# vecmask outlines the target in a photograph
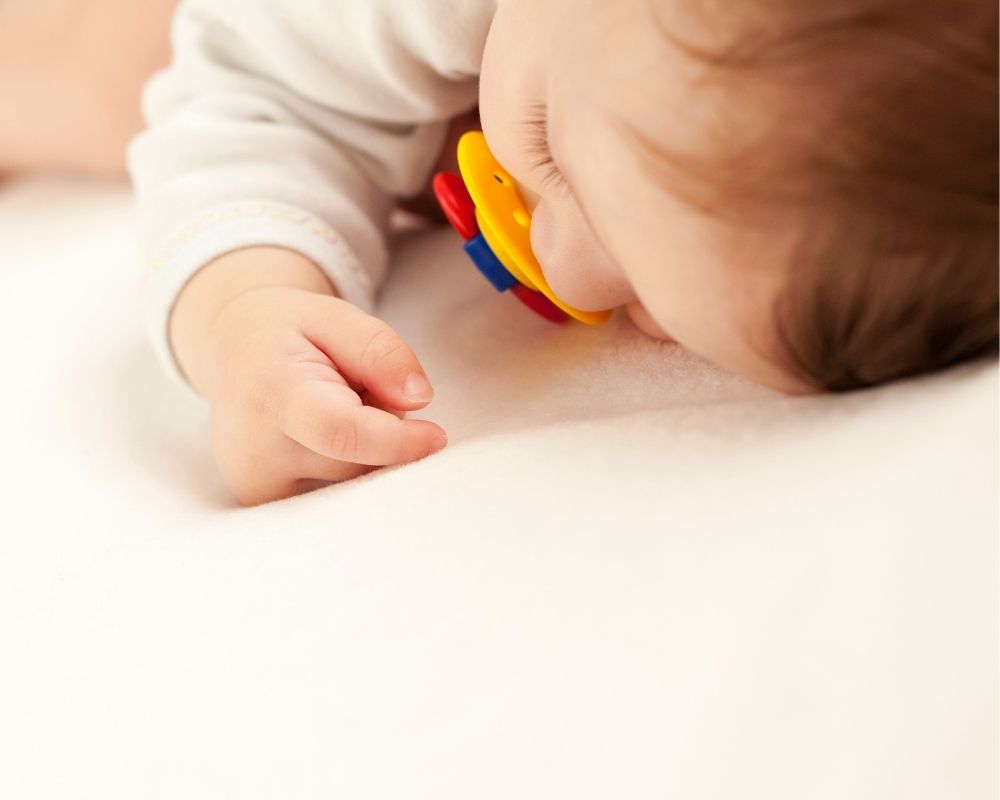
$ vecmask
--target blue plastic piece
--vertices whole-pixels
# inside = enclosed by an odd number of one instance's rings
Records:
[[[518,282],[514,277],[503,265],[495,255],[483,236],[480,234],[466,242],[464,246],[465,250],[478,269],[500,293],[510,288]]]

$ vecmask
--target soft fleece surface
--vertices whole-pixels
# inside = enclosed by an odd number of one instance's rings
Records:
[[[730,378],[677,348],[644,340],[620,320],[603,330],[551,327],[489,290],[445,231],[403,244],[382,310],[421,354],[439,394],[428,412],[452,434],[449,450],[421,463],[254,510],[233,509],[212,467],[204,409],[161,377],[142,334],[130,204],[124,190],[35,181],[0,192],[0,339],[3,356],[3,503],[0,542],[0,796],[6,798],[461,798],[908,798],[993,798],[997,792],[997,364],[975,364],[940,376],[838,398],[787,399]]]

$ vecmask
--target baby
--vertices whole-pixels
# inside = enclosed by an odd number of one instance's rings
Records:
[[[400,199],[418,197],[478,105],[484,135],[533,212],[531,242],[552,290],[569,304],[588,311],[621,306],[643,332],[679,343],[733,372],[786,393],[852,389],[932,370],[997,349],[997,10],[995,1],[845,0],[836,3],[625,0],[186,0],[174,21],[174,64],[150,83],[144,101],[150,128],[131,145],[130,162],[154,264],[151,319],[161,353],[211,405],[216,454],[223,477],[241,503],[260,503],[426,456],[446,446],[446,433],[432,422],[402,418],[430,401],[433,390],[410,347],[370,310],[387,262],[385,235],[390,212]]]

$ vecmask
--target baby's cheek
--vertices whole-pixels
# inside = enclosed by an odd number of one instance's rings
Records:
[[[556,295],[568,302],[574,302],[566,296],[567,292],[572,295],[572,277],[567,269],[567,258],[545,207],[535,208],[532,219],[530,237],[532,249],[542,269],[545,279]]]
[[[653,318],[642,304],[638,302],[626,304],[625,308],[626,312],[633,323],[641,332],[655,339],[671,342],[677,341],[665,331]]]
[[[594,311],[617,307],[633,299],[634,294],[624,276],[597,241],[585,223],[575,203],[562,203],[557,214],[550,203],[540,201],[532,217],[531,232],[532,247],[546,279],[554,293],[563,301],[579,309]]]

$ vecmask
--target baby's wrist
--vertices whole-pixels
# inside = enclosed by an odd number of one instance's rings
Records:
[[[211,361],[216,350],[211,341],[214,324],[231,303],[250,292],[268,288],[294,288],[335,297],[336,292],[322,271],[308,259],[297,252],[275,247],[251,247],[232,252],[212,261],[195,274],[179,295],[170,318],[169,333],[171,347],[181,369],[194,388],[206,395],[207,378],[213,367]]]

